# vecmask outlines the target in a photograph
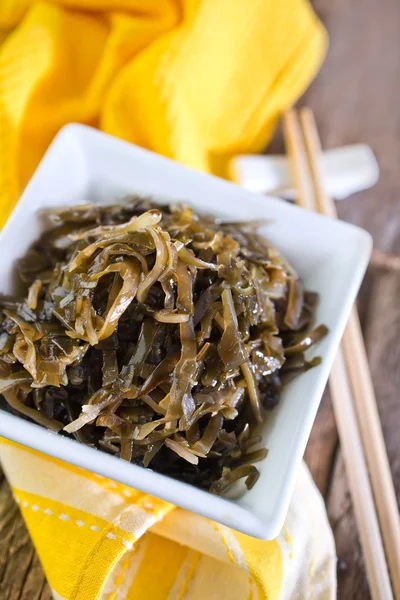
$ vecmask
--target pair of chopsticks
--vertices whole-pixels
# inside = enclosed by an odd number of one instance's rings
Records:
[[[373,600],[400,599],[400,518],[388,459],[357,310],[354,306],[330,375],[329,384],[343,454],[371,592]],[[324,188],[321,173],[321,146],[313,114],[310,109],[304,108],[297,113],[293,108],[283,116],[284,133],[294,183],[296,188],[298,205],[333,218],[337,217],[336,206]],[[389,565],[393,591],[391,585],[387,564]]]

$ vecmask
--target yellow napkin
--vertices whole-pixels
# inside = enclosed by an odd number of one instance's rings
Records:
[[[225,600],[336,600],[336,564],[334,544],[323,502],[306,468],[302,466],[283,530],[275,541],[261,541],[233,531],[226,527],[118,483],[0,438],[0,458],[37,550],[56,600]]]
[[[301,94],[319,66],[326,47],[326,34],[306,0],[56,0],[45,2],[30,0],[0,0],[0,29],[5,37],[0,50],[0,226],[8,215],[48,145],[61,126],[72,121],[86,123],[197,168],[225,175],[228,158],[234,154],[258,151],[266,144],[279,114]]]
[[[202,170],[226,175],[229,158],[237,153],[256,152],[267,143],[279,114],[297,99],[317,70],[326,48],[326,35],[306,0],[58,0],[43,2],[30,0],[0,0],[0,142],[0,226],[5,221],[52,138],[63,124],[73,121],[84,122]],[[0,444],[1,459],[42,561],[55,597],[68,600],[179,599],[303,599],[325,600],[335,597],[334,548],[323,505],[307,473],[303,468],[283,532],[274,542],[257,541],[119,484],[4,440]]]

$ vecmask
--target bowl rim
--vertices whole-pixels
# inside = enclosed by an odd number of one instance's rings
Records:
[[[0,435],[33,449],[88,470],[132,486],[132,479],[135,486],[147,493],[217,521],[234,529],[262,539],[273,539],[279,532],[285,517],[293,488],[299,460],[293,460],[288,471],[284,493],[284,497],[272,518],[263,520],[244,503],[240,505],[226,498],[219,497],[185,483],[121,460],[94,448],[90,448],[75,441],[61,436],[0,409]],[[96,143],[123,146],[141,155],[146,159],[161,161],[173,165],[173,169],[189,170],[173,161],[84,125],[76,124],[68,124],[61,129],[54,139],[0,234],[0,249],[4,239],[13,229],[18,219],[18,215],[30,193],[30,189],[40,173],[44,173],[61,146],[72,136],[84,146],[85,140],[92,137]],[[371,250],[371,236],[363,230],[351,224],[331,220],[318,214],[318,218],[331,222],[338,228],[351,228],[358,240],[360,253],[356,271],[353,278],[353,288],[349,296],[356,296]],[[239,186],[219,179],[212,175],[203,174],[189,169],[197,177],[204,177],[220,186],[226,186],[226,191]],[[303,424],[302,441],[307,442],[316,413],[309,415]],[[321,397],[328,375],[324,366],[319,382],[317,394]],[[242,189],[244,195],[254,198],[265,198],[257,194]],[[335,333],[335,347],[339,342],[343,323]],[[353,300],[348,298],[346,312],[349,313]],[[282,199],[269,198],[274,202],[286,204]],[[296,207],[291,207],[296,211],[303,210]]]

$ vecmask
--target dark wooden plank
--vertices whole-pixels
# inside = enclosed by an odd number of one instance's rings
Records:
[[[328,494],[332,473],[333,465],[338,443],[337,430],[329,392],[326,390],[321,403],[305,453],[305,460],[322,495],[326,499]]]
[[[377,156],[381,170],[380,181],[376,187],[356,195],[352,199],[338,204],[340,216],[369,230],[373,235],[377,246],[383,250],[400,251],[400,235],[398,219],[398,196],[399,182],[398,167],[400,160],[400,113],[398,109],[398,100],[400,88],[400,71],[398,67],[398,46],[400,15],[400,3],[396,0],[367,0],[351,2],[344,0],[314,0],[312,4],[326,26],[330,35],[330,46],[327,58],[318,76],[304,97],[303,102],[311,105],[315,113],[324,147],[328,148],[356,142],[364,142],[370,144]]]
[[[344,463],[340,451],[335,464],[327,508],[335,539],[338,558],[338,598],[345,600],[369,600],[370,596],[365,571],[364,562],[355,525],[352,505],[346,477]]]
[[[5,600],[50,600],[51,594],[38,558],[35,552],[27,530],[17,506],[13,498],[8,484],[3,477],[0,487],[0,599]]]
[[[375,272],[370,276],[373,283],[371,296],[364,331],[368,356],[375,389],[379,403],[378,406],[383,425],[383,429],[388,451],[398,501],[400,505],[400,403],[399,399],[400,381],[400,305],[397,300],[400,296],[400,272],[379,273]]]
[[[47,583],[45,583],[42,590],[40,597],[40,600],[53,600],[53,596],[52,595],[51,590]]]
[[[398,67],[398,43],[400,16],[400,3],[395,0],[352,2],[345,0],[314,0],[313,5],[325,24],[330,35],[330,50],[321,72],[301,102],[310,105],[315,112],[324,148],[328,148],[356,142],[366,142],[373,148],[381,168],[381,177],[377,186],[338,204],[340,217],[366,228],[373,234],[375,245],[381,249],[393,252],[400,252],[400,220],[398,203],[400,143],[400,115],[398,109],[398,100],[400,89],[400,73]],[[400,283],[398,275],[379,275],[370,271],[367,276],[360,295],[359,307],[390,460],[398,494],[400,485],[400,405],[398,401],[400,348],[398,341],[400,337],[400,310],[396,305]],[[342,457],[338,451],[328,494],[328,512],[332,522],[340,564],[343,568],[339,570],[339,598],[345,600],[366,600],[370,597],[366,584],[366,577]],[[321,406],[306,455],[309,464],[323,491],[326,487],[326,474],[324,468],[329,469],[332,430],[328,439],[328,448],[322,449],[327,432],[327,425],[332,417],[326,403]],[[315,455],[319,450],[322,455],[316,459]]]

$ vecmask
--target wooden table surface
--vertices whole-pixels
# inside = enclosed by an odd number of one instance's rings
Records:
[[[392,252],[400,253],[400,205],[398,196],[400,180],[400,55],[399,50],[400,2],[396,0],[368,0],[352,2],[345,0],[314,0],[313,5],[330,33],[330,49],[322,70],[300,102],[314,108],[324,147],[329,148],[355,142],[369,143],[377,156],[381,169],[381,177],[377,187],[339,203],[340,217],[360,225],[372,233],[376,248]],[[400,367],[400,311],[397,300],[400,296],[400,273],[385,272],[369,269],[359,299],[359,307],[389,455],[398,497],[400,492]],[[344,600],[366,600],[370,598],[360,546],[330,399],[327,393],[323,399],[306,453],[306,460],[325,499],[337,544],[339,599]],[[6,481],[0,477],[0,600],[50,600],[50,594],[40,565],[18,510],[12,499]],[[279,136],[273,148],[280,148]]]
[[[313,107],[324,147],[329,148],[355,142],[364,142],[370,145],[376,154],[381,170],[380,180],[377,186],[337,204],[340,217],[364,227],[373,235],[375,247],[393,253],[400,253],[400,112],[398,108],[400,85],[400,56],[399,49],[400,3],[396,0],[349,2],[345,0],[314,0],[314,7],[330,33],[330,50],[321,71],[302,101]],[[378,272],[370,267],[359,297],[359,307],[369,359],[398,499],[400,495],[400,367],[400,308],[398,300],[400,291],[400,273]],[[330,399],[326,393],[321,405],[306,452],[306,460],[321,491],[325,498],[337,545],[339,598],[343,600],[366,600],[370,598],[360,546]]]

